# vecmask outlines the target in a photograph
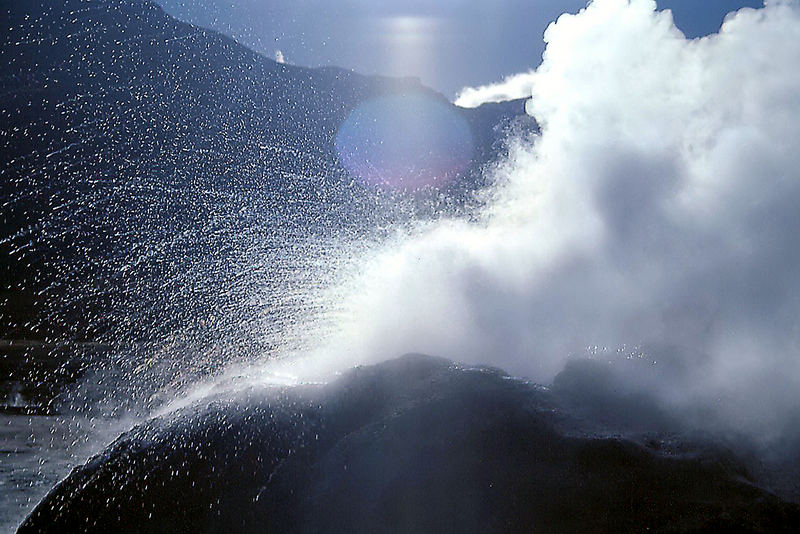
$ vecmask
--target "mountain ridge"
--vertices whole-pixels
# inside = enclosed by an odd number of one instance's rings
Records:
[[[416,94],[450,107],[466,119],[476,139],[472,167],[444,193],[464,199],[480,179],[479,168],[496,154],[504,133],[492,127],[522,115],[521,106],[473,111],[456,109],[443,96],[411,79],[364,76],[337,67],[309,68],[277,63],[221,34],[175,20],[150,0],[71,0],[67,2],[15,2],[3,10],[11,25],[0,48],[6,61],[0,72],[0,90],[6,97],[0,107],[2,150],[0,173],[4,206],[0,221],[0,271],[9,283],[3,308],[4,338],[51,336],[78,339],[95,337],[107,327],[89,324],[64,328],[63,324],[87,323],[78,309],[41,322],[42,312],[30,309],[40,292],[51,293],[56,300],[81,291],[70,286],[93,277],[99,281],[143,261],[129,252],[149,245],[172,246],[163,236],[186,230],[190,249],[218,247],[197,229],[214,219],[236,226],[236,210],[271,211],[274,221],[299,228],[334,228],[365,224],[364,219],[389,217],[398,207],[390,195],[367,188],[341,167],[332,141],[339,126],[361,102],[386,94]],[[103,310],[108,319],[116,312]]]

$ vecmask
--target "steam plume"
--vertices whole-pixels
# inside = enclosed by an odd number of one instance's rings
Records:
[[[546,383],[561,369],[568,357],[585,353],[587,347],[665,347],[676,373],[648,385],[667,402],[726,404],[720,415],[762,430],[794,410],[800,401],[800,246],[800,149],[800,5],[794,1],[769,2],[763,9],[744,9],[728,17],[719,34],[690,41],[674,26],[670,11],[659,12],[653,0],[595,0],[577,15],[563,15],[545,31],[547,47],[542,64],[532,76],[531,110],[543,128],[538,139],[517,139],[508,158],[494,170],[495,187],[479,222],[445,221],[401,237],[377,253],[352,283],[340,336],[330,350],[339,366],[416,350],[473,362],[491,363]],[[667,363],[650,355],[656,369]]]

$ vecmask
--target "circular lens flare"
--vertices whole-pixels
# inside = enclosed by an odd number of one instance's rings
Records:
[[[370,100],[357,107],[340,126],[335,143],[340,162],[351,175],[369,186],[396,191],[410,191],[431,188],[437,189],[446,185],[468,166],[473,156],[473,140],[469,126],[464,118],[449,102],[425,95],[394,94]]]

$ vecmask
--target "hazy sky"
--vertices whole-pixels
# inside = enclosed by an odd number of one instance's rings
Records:
[[[575,12],[585,5],[585,0],[300,0],[286,1],[250,0],[156,0],[171,14],[189,22],[218,30],[234,37],[243,44],[273,57],[279,49],[288,62],[306,66],[333,65],[349,68],[362,73],[421,77],[424,83],[452,98],[461,87],[481,85],[496,81],[509,74],[527,70],[538,65],[543,49],[542,34],[547,25],[563,12]],[[743,6],[761,6],[761,0],[659,0],[660,7],[673,9],[678,26],[690,37],[717,31],[725,13]]]

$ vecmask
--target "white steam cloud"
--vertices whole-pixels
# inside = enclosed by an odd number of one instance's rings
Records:
[[[500,102],[530,97],[535,74],[534,70],[529,72],[515,74],[505,77],[501,82],[477,87],[466,87],[461,90],[456,97],[454,103],[459,106],[467,108],[473,108],[489,102]]]
[[[674,25],[669,11],[658,12],[653,0],[596,0],[578,14],[562,16],[547,29],[544,62],[530,78],[533,99],[530,108],[543,129],[539,138],[517,140],[508,159],[495,170],[496,186],[480,222],[446,221],[398,239],[376,255],[354,283],[344,305],[341,338],[333,344],[334,365],[342,366],[416,351],[499,366],[547,383],[573,354],[585,354],[586,347],[665,346],[685,371],[657,391],[669,402],[723,403],[722,415],[763,428],[800,406],[800,71],[800,4],[785,0],[729,15],[718,35],[688,41]]]

